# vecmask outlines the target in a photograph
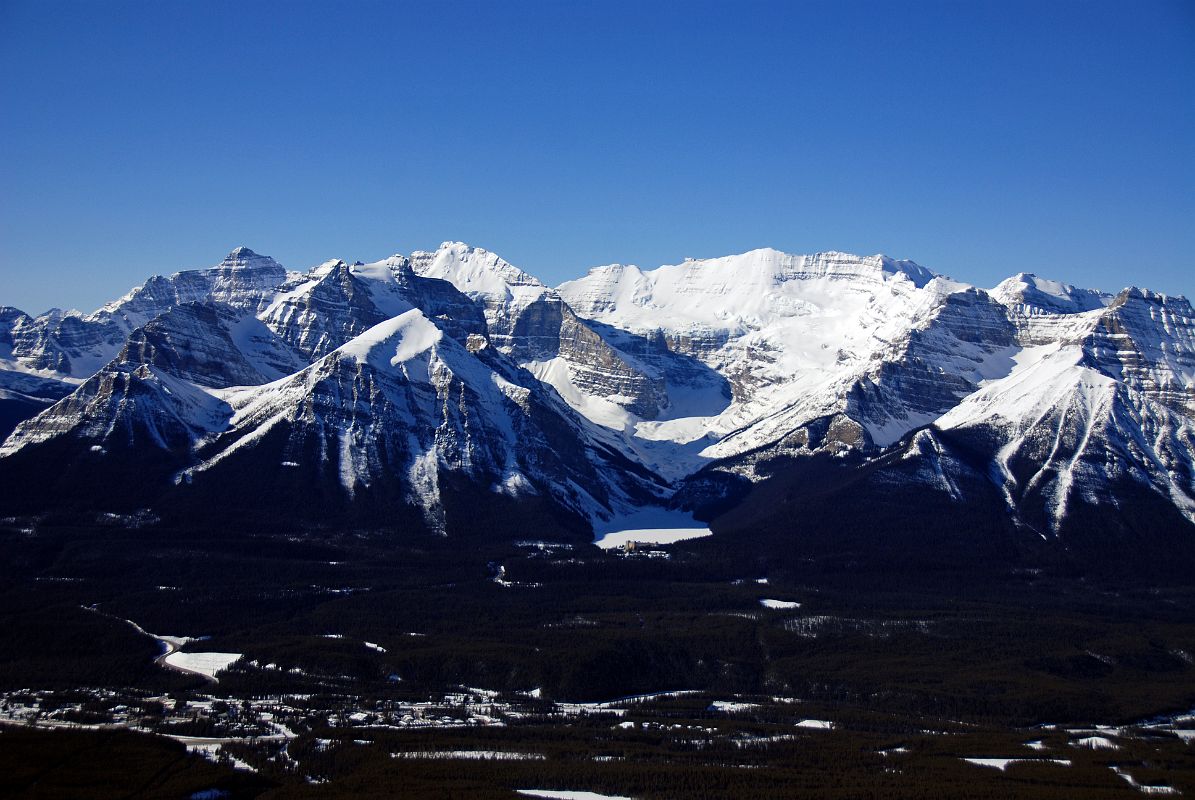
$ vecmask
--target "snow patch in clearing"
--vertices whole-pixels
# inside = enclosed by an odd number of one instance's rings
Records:
[[[826,730],[832,730],[834,727],[834,723],[830,721],[813,719],[805,719],[796,723],[796,727],[809,729]]]
[[[709,711],[717,711],[731,713],[744,711],[756,708],[758,708],[758,704],[732,701],[713,701],[708,708]]]
[[[795,601],[789,601],[774,599],[760,599],[760,603],[763,607],[771,609],[793,609],[800,608],[801,604]]]

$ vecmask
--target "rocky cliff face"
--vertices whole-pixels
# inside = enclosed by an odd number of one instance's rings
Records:
[[[1187,299],[1169,297],[1145,290],[1130,288],[1117,295],[1104,312],[1099,314],[1083,342],[1086,363],[1176,413],[1190,417],[1195,415],[1195,315]]]
[[[307,360],[256,317],[222,304],[193,302],[176,306],[131,333],[118,357],[120,362],[146,365],[204,387],[219,389],[234,386],[259,385],[290,375],[306,366]]]

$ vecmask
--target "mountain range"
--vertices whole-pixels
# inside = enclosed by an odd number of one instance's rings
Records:
[[[718,546],[750,547],[789,558],[837,563],[1057,563],[1181,573],[1195,563],[1195,315],[1187,300],[1133,287],[1110,295],[1021,273],[988,290],[969,286],[907,261],[830,252],[800,257],[768,249],[644,270],[630,265],[601,266],[554,289],[484,249],[448,242],[437,249],[367,264],[330,261],[300,273],[241,246],[213,267],[154,278],[91,314],[53,310],[35,317],[8,306],[0,309],[0,513],[122,513],[147,508],[160,517],[273,526],[365,527],[452,537],[568,535],[581,539],[645,508],[668,507],[710,522]]]

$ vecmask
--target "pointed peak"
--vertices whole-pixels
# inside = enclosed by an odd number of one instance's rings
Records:
[[[398,254],[388,257],[379,263],[387,268],[400,281],[405,282],[415,275],[412,261],[408,257]]]
[[[1169,295],[1146,288],[1135,286],[1130,286],[1121,290],[1109,304],[1113,307],[1119,307],[1132,300],[1139,300],[1154,305],[1180,307],[1189,307],[1189,301],[1183,295]]]
[[[262,255],[245,246],[238,246],[231,251],[223,260],[220,265],[222,267],[240,267],[247,266],[251,264],[255,266],[272,265],[276,263],[271,257]]]
[[[24,319],[31,318],[31,316],[17,307],[0,305],[0,322],[5,321],[13,321],[19,319]]]
[[[306,279],[323,279],[341,270],[347,271],[349,267],[343,260],[337,259],[330,259],[315,266],[309,269],[306,274]]]
[[[1021,271],[1003,280],[998,286],[1014,286],[1018,285],[1038,288],[1042,290],[1052,290],[1058,292],[1068,289],[1073,289],[1074,287],[1059,281],[1044,278],[1033,272]]]

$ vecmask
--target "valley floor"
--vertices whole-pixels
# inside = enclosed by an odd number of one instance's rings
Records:
[[[934,575],[774,562],[706,537],[626,554],[530,531],[527,540],[507,545],[429,541],[373,532],[174,530],[80,520],[7,520],[0,536],[0,795],[23,797],[522,797],[577,792],[631,798],[828,797],[1130,797],[1195,791],[1195,652],[1195,590],[1185,586],[1096,585],[1082,576],[1023,572]],[[167,646],[199,673],[166,669],[157,661]]]

